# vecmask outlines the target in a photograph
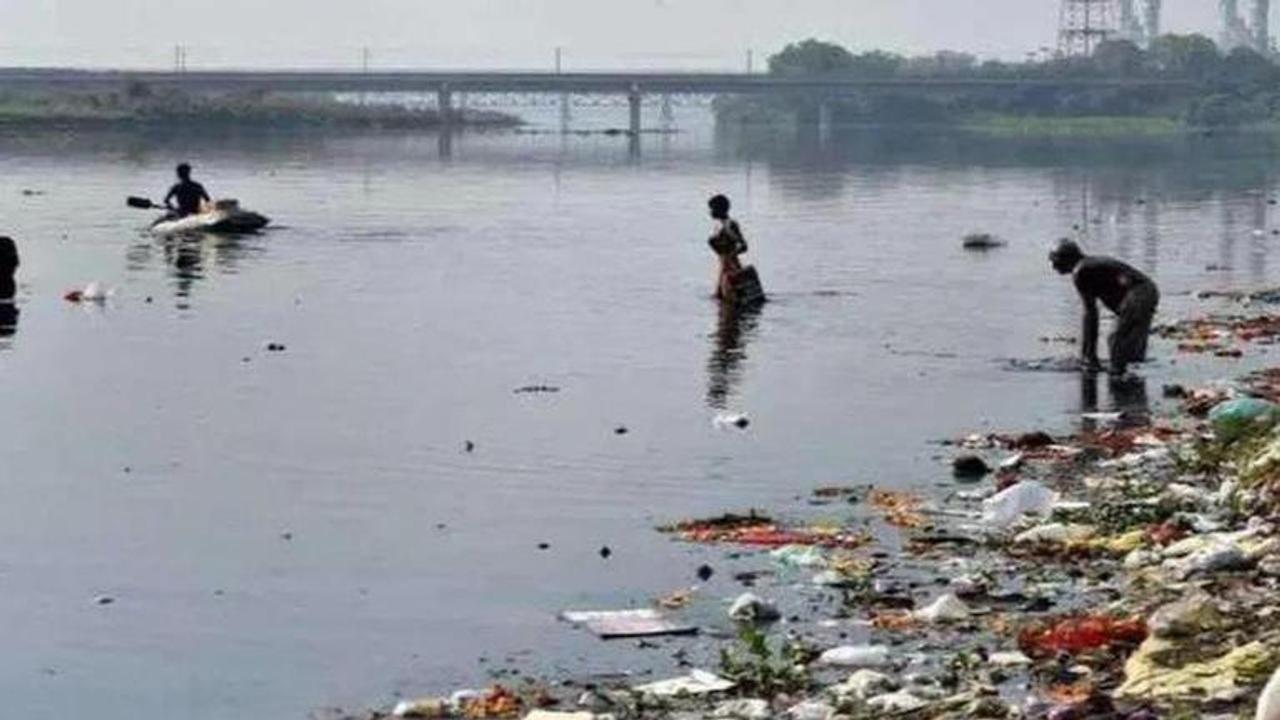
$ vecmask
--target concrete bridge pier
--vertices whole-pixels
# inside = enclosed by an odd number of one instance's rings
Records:
[[[830,138],[834,120],[833,103],[828,99],[822,99],[819,103],[818,110],[817,127],[819,138],[824,141]]]
[[[443,127],[448,128],[452,127],[454,119],[453,94],[448,85],[442,85],[437,92],[437,103],[441,121]]]
[[[661,110],[661,122],[664,130],[671,130],[675,124],[675,119],[674,108],[671,96],[668,92],[662,95]]]
[[[638,156],[640,152],[640,143],[642,127],[642,110],[643,96],[638,85],[633,84],[628,94],[628,101],[630,118],[629,127],[630,151],[633,156]]]
[[[572,121],[572,115],[571,96],[567,93],[562,93],[559,97],[559,115],[560,129],[562,133],[568,133],[570,129]]]

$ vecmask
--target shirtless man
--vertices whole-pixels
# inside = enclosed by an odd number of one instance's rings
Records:
[[[1144,274],[1125,263],[1109,257],[1085,255],[1074,241],[1063,239],[1050,254],[1051,264],[1059,274],[1071,275],[1084,306],[1083,325],[1081,341],[1081,358],[1087,372],[1098,372],[1102,367],[1097,354],[1099,315],[1099,301],[1117,316],[1116,328],[1109,338],[1110,352],[1110,372],[1114,378],[1122,377],[1130,364],[1145,361],[1148,339],[1153,318],[1159,302],[1159,292],[1153,281]]]
[[[169,191],[163,203],[179,218],[201,213],[203,203],[211,201],[209,195],[201,184],[191,179],[191,166],[185,162],[177,166],[176,171],[179,181]]]
[[[708,203],[711,216],[716,224],[708,243],[720,260],[720,268],[715,295],[717,299],[732,300],[734,293],[734,278],[743,269],[738,257],[747,252],[748,247],[740,227],[729,215],[731,205],[729,199],[723,195],[715,195]]]

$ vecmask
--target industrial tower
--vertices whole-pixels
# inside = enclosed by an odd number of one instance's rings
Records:
[[[1241,11],[1241,0],[1220,0],[1220,13],[1221,29],[1220,46],[1226,52],[1238,47],[1246,47],[1263,54],[1269,53],[1271,49],[1271,41],[1269,25],[1270,0],[1252,0],[1247,21]]]
[[[1161,33],[1162,0],[1061,0],[1059,36],[1059,53],[1064,56],[1078,56],[1091,54],[1098,44],[1108,39],[1125,39],[1145,48]],[[1225,3],[1234,0],[1220,0]]]
[[[1059,28],[1059,54],[1066,57],[1089,56],[1101,42],[1120,33],[1120,19],[1116,6],[1116,0],[1062,0]]]

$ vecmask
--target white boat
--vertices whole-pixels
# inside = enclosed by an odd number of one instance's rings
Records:
[[[267,226],[271,220],[258,213],[241,209],[236,200],[219,200],[204,212],[179,218],[171,214],[167,214],[156,220],[151,227],[151,232],[156,235],[165,236],[199,232],[208,233],[239,234],[256,232]]]

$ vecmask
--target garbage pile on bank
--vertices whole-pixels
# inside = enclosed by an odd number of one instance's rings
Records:
[[[1133,426],[1116,417],[1112,427],[1060,438],[1037,432],[969,436],[949,444],[953,458],[977,458],[992,472],[966,475],[949,497],[938,502],[883,488],[823,488],[815,491],[814,505],[858,508],[862,523],[787,523],[758,511],[673,523],[659,529],[677,542],[744,554],[778,569],[769,587],[724,599],[689,594],[658,608],[577,614],[575,618],[602,637],[688,634],[698,629],[679,615],[691,603],[725,601],[725,623],[736,623],[739,639],[696,638],[723,646],[719,664],[650,683],[525,683],[516,691],[500,688],[401,702],[390,714],[400,717],[524,717],[540,720],[693,718],[821,720],[887,718],[1046,718],[1050,719],[1251,718],[1280,719],[1280,404],[1280,371],[1250,375],[1235,386],[1167,392],[1182,403],[1175,417]],[[798,598],[808,612],[793,615],[774,601]],[[897,538],[867,530],[873,524]]]

